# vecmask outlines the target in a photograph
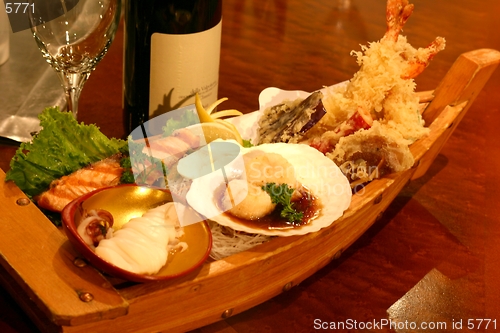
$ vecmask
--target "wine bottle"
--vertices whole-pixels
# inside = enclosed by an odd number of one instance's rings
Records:
[[[127,0],[125,8],[124,75],[123,104],[125,129],[128,134],[143,123],[160,114],[194,103],[194,94],[198,93],[205,106],[217,101],[222,15],[222,0]]]

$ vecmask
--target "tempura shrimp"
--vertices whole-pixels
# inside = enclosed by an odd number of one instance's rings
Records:
[[[387,27],[385,35],[381,40],[382,43],[387,42],[397,42],[400,33],[404,25],[414,10],[414,5],[409,3],[408,0],[387,0],[386,17],[386,23]],[[411,56],[408,52],[400,54],[402,58],[407,61],[408,65],[401,75],[401,78],[406,79],[411,79],[416,77],[421,74],[435,55],[445,47],[445,39],[441,37],[437,37],[434,41],[429,44],[426,48],[419,48],[415,54]]]
[[[414,9],[414,4],[409,4],[408,0],[388,0],[386,8],[386,19],[387,29],[385,34],[384,39],[396,42],[401,31],[406,22],[412,13]]]
[[[433,57],[440,51],[444,50],[445,46],[445,39],[441,37],[437,37],[431,44],[425,48],[420,48],[417,52],[417,56],[413,59],[408,61],[408,66],[400,78],[407,79],[411,79],[416,77],[421,74],[424,70],[429,64]],[[401,56],[403,57],[406,55],[402,54]]]

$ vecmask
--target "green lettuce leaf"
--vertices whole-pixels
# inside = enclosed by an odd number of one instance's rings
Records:
[[[29,196],[32,197],[46,190],[52,181],[77,170],[89,164],[108,157],[127,149],[127,141],[114,138],[110,139],[101,132],[97,126],[78,123],[70,112],[62,112],[56,107],[50,107],[43,110],[39,117],[42,130],[35,136],[31,142],[22,143],[16,152],[10,163],[10,169],[7,173],[5,180],[13,180],[19,188]]]
[[[185,128],[191,125],[199,124],[200,120],[196,112],[196,110],[192,109],[188,109],[183,112],[175,118],[171,118],[167,119],[165,126],[162,127],[163,135],[165,137],[171,136],[173,132],[178,129]]]

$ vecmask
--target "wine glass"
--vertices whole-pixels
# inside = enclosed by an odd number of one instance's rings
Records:
[[[78,114],[78,102],[81,91],[91,72],[104,56],[113,40],[119,23],[121,11],[121,0],[30,0],[30,5],[28,13],[31,29],[38,46],[47,62],[54,68],[61,80],[66,96],[67,110],[72,112],[76,119]]]

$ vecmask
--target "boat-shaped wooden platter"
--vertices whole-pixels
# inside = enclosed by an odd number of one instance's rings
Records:
[[[53,225],[33,203],[11,182],[4,182],[5,173],[0,170],[0,281],[43,332],[108,332],[112,326],[113,331],[134,332],[153,332],[157,331],[182,332],[210,324],[246,310],[290,289],[338,257],[376,221],[408,182],[425,174],[439,152],[500,62],[500,51],[481,49],[465,53],[459,57],[434,91],[421,93],[423,116],[430,128],[430,135],[416,142],[410,147],[416,161],[413,168],[375,180],[354,195],[349,209],[329,227],[303,236],[279,237],[252,249],[217,261],[208,261],[199,269],[178,279],[147,283],[130,283],[105,276],[81,259],[71,246],[62,231]]]

